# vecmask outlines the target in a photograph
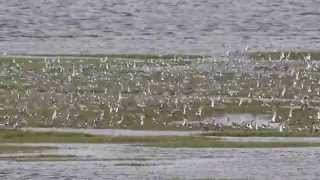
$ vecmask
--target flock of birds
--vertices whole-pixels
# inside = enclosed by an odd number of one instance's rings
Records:
[[[290,54],[282,53],[279,59],[254,60],[244,55],[223,57],[204,57],[190,58],[173,57],[168,59],[164,58],[140,58],[82,57],[77,58],[69,57],[38,57],[28,58],[2,57],[0,64],[0,126],[13,128],[29,126],[42,127],[106,128],[174,129],[178,128],[193,129],[223,129],[232,128],[257,130],[261,129],[296,130],[318,130],[320,122],[320,66],[309,54],[300,60],[290,60]],[[226,114],[236,114],[240,116],[244,113],[259,114],[269,114],[268,119],[262,123],[257,119],[249,119],[243,122],[228,119]],[[216,121],[216,116],[225,116],[225,121]]]

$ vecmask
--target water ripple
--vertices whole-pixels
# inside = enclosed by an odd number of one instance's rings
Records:
[[[152,0],[148,1],[134,0],[119,1],[113,0],[108,1],[98,0],[57,0],[53,1],[41,0],[37,1],[27,0],[22,3],[18,0],[0,1],[0,33],[1,37],[0,44],[0,51],[11,53],[161,53],[212,54],[230,50],[238,50],[248,46],[256,50],[275,49],[316,49],[320,47],[318,38],[320,34],[319,15],[319,1],[302,1],[298,0],[286,1],[272,1],[256,0],[252,1],[240,0],[220,0],[216,1],[200,0],[196,1],[176,0]]]

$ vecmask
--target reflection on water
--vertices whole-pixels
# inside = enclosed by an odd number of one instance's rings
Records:
[[[195,1],[179,0],[128,0],[124,1],[114,0],[56,0],[52,1],[42,0],[25,0],[21,4],[20,0],[0,1],[0,51],[12,53],[171,53],[194,54],[210,54],[230,50],[244,49],[248,44],[250,48],[263,50],[300,48],[307,49],[319,49],[320,44],[319,9],[319,1],[309,1],[293,0],[289,1],[241,0],[199,0]]]
[[[57,144],[60,148],[57,153],[60,154],[74,154],[79,156],[78,159],[70,161],[36,161],[20,162],[4,160],[0,160],[0,179],[53,179],[57,178],[64,179],[162,179],[172,179],[176,178],[187,179],[208,178],[213,177],[217,178],[266,179],[283,179],[284,176],[287,179],[316,179],[320,174],[319,168],[320,154],[319,148],[296,148],[254,149],[209,149],[205,148],[197,149],[182,148],[178,149],[156,148],[127,145],[100,144],[96,145],[86,144],[73,144],[69,145]]]

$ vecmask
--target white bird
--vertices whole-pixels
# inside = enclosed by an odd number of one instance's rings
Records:
[[[311,93],[312,91],[311,86],[309,86],[307,91],[309,92],[307,93]]]
[[[284,59],[285,59],[285,55],[284,52],[281,52],[280,61]]]
[[[284,97],[286,92],[286,87],[283,87],[283,89],[281,93],[281,96]]]
[[[114,109],[114,110],[117,114],[119,110],[119,108],[118,104]]]
[[[296,88],[297,86],[297,82],[295,80],[293,83],[293,87]]]
[[[105,67],[106,70],[109,70],[109,64],[106,64]]]
[[[185,116],[187,112],[186,111],[187,106],[184,104],[183,109],[183,113]]]
[[[310,61],[311,59],[311,54],[309,52],[308,55],[304,57],[305,61]]]
[[[70,119],[70,112],[67,113],[66,121],[69,121]]]
[[[188,125],[188,121],[185,117],[182,124],[182,126],[186,127]]]
[[[240,100],[238,106],[241,106],[243,102],[243,98],[240,98]]]
[[[280,124],[279,128],[279,132],[283,132],[284,128],[284,125],[282,124]]]
[[[72,77],[76,76],[75,75],[75,66],[76,65],[72,64]]]
[[[123,98],[122,95],[121,91],[119,91],[118,96],[118,103],[120,103]]]
[[[214,108],[215,106],[215,99],[214,98],[210,98],[211,102],[211,108]]]
[[[293,108],[290,106],[289,114],[288,117],[291,118],[292,118],[293,112]]]
[[[278,112],[274,111],[273,116],[271,122],[274,122],[272,123],[276,122],[277,113]]]
[[[13,125],[13,128],[18,128],[19,127],[19,123],[18,122],[14,122],[16,123]]]
[[[140,115],[140,126],[144,126],[144,122],[145,116],[144,115]]]
[[[133,67],[135,70],[136,66],[136,61],[134,61],[133,63]]]
[[[198,109],[198,112],[197,110],[196,115],[201,116],[202,116],[202,112],[203,108],[201,105]]]
[[[57,117],[57,113],[56,109],[55,109],[52,115],[52,120],[55,120]]]
[[[298,82],[299,79],[299,76],[300,72],[298,71],[295,76],[295,78]]]
[[[250,90],[247,97],[250,98],[251,96],[251,92]]]
[[[71,74],[70,76],[69,74],[67,80],[68,78],[68,82],[71,82],[72,80]]]
[[[30,90],[28,88],[26,91],[26,95],[29,96],[30,94]]]
[[[118,122],[117,120],[117,124],[120,125],[123,123],[124,119],[123,114]]]
[[[256,83],[256,87],[259,88],[260,86],[260,80],[258,79]]]
[[[307,62],[306,70],[310,70],[312,67],[311,63]]]

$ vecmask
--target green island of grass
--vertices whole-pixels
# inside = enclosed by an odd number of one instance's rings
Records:
[[[261,130],[257,131],[253,130],[228,130],[226,131],[218,131],[202,133],[201,135],[204,136],[217,136],[240,137],[320,137],[320,132],[315,132],[303,131],[299,132],[291,131],[287,131],[281,132],[273,130]]]
[[[125,144],[130,144],[151,147],[184,148],[182,147],[191,148],[261,148],[284,147],[320,147],[320,143],[298,142],[240,142],[224,141],[220,138],[216,137],[194,136],[125,136],[107,136],[78,133],[52,132],[34,132],[30,131],[10,130],[2,130],[0,133],[0,143],[102,143]],[[15,148],[19,149],[19,147],[11,147]]]
[[[109,142],[110,138],[105,136],[99,135],[94,135],[81,133],[59,132],[40,132],[30,131],[16,130],[6,129],[0,131],[0,143],[102,143]]]

